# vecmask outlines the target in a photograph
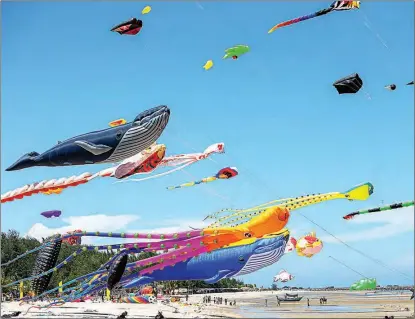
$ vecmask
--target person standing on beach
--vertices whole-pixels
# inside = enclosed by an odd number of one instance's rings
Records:
[[[265,307],[267,307],[267,299],[265,299]]]
[[[307,298],[307,305],[309,308],[310,305],[309,298]]]

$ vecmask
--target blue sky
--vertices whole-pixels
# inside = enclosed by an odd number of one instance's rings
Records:
[[[32,151],[43,152],[58,141],[89,131],[106,128],[108,121],[123,117],[130,121],[141,111],[160,104],[168,104],[172,112],[169,124],[159,141],[166,144],[168,154],[188,153],[203,150],[212,143],[225,141],[226,153],[166,177],[139,183],[114,184],[112,180],[102,179],[65,191],[59,196],[38,195],[2,205],[2,230],[13,229],[35,235],[73,227],[98,228],[103,231],[155,229],[181,229],[199,224],[205,215],[226,207],[244,208],[274,199],[320,192],[343,191],[359,183],[369,181],[375,185],[375,192],[367,202],[335,201],[304,209],[300,212],[362,251],[405,273],[414,274],[413,209],[373,215],[358,222],[346,222],[340,217],[354,210],[412,199],[414,192],[414,88],[404,85],[414,78],[414,31],[413,2],[363,2],[360,11],[337,12],[266,34],[275,23],[313,12],[328,6],[327,2],[294,3],[208,2],[199,3],[190,1],[181,3],[95,2],[2,3],[2,122],[1,183],[2,193],[32,182],[101,170],[104,165],[57,168],[32,168],[11,173],[3,170],[23,154]],[[279,263],[244,278],[248,282],[269,286],[274,275],[283,267],[296,276],[293,286],[349,285],[360,277],[327,257],[331,255],[369,277],[376,277],[380,284],[409,284],[414,282],[373,262],[340,244],[294,211],[288,227],[298,236],[313,230],[326,241],[323,251],[309,260],[292,254],[283,257]],[[214,174],[224,166],[237,166],[241,174],[236,179],[168,192],[164,187]],[[364,88],[355,95],[338,95],[332,84],[336,80],[357,71],[364,81]],[[108,31],[111,27],[134,16],[143,18],[143,29],[138,36],[122,36]],[[237,44],[248,44],[252,51],[237,60],[221,60],[225,49]],[[60,209],[64,213],[61,219],[47,220],[39,215],[43,210]],[[153,6],[150,14],[141,17],[140,11],[147,4]],[[393,93],[382,88],[392,82],[399,87]],[[206,72],[202,67],[209,58],[216,64]]]

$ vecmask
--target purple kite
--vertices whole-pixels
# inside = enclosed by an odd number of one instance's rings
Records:
[[[61,215],[61,211],[59,210],[52,210],[50,211],[46,211],[41,213],[41,215],[47,218],[59,217]]]

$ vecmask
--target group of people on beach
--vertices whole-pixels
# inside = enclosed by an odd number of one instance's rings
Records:
[[[219,297],[213,297],[213,303],[217,305],[222,305],[223,303],[227,306],[229,302],[229,306],[236,306],[236,300],[231,301],[225,298]],[[211,303],[212,301],[212,297],[210,296],[204,296],[203,299],[203,303]]]

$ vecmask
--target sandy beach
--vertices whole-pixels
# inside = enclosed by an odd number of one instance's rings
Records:
[[[409,299],[412,294],[408,292],[400,293],[395,292],[387,293],[343,292],[310,292],[294,291],[304,298],[300,302],[288,303],[282,303],[278,306],[276,300],[276,295],[283,296],[285,292],[250,292],[211,294],[212,298],[216,296],[236,301],[236,306],[207,304],[202,304],[203,294],[190,296],[188,303],[172,303],[168,305],[164,305],[159,302],[155,304],[135,304],[100,302],[68,303],[58,307],[38,309],[27,304],[21,306],[16,302],[10,302],[2,303],[1,315],[17,311],[22,311],[18,318],[37,318],[41,317],[72,318],[115,318],[125,311],[129,312],[126,318],[153,318],[160,310],[166,318],[297,318],[383,318],[387,316],[394,316],[394,318],[406,318],[414,315],[414,301]],[[327,305],[320,305],[319,300],[323,296],[327,298]],[[310,301],[310,307],[307,306],[307,297]],[[41,302],[35,305],[42,306]],[[264,305],[267,299],[267,306]]]

